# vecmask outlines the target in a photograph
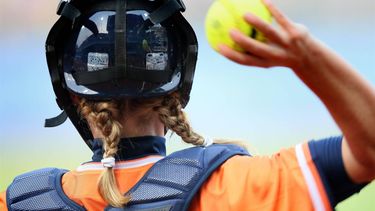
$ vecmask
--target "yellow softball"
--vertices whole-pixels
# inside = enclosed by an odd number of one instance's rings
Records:
[[[205,22],[205,26],[206,36],[211,47],[217,51],[218,51],[218,44],[224,44],[234,49],[239,51],[243,51],[240,47],[236,45],[230,37],[229,33],[231,29],[237,29],[255,39],[260,41],[264,41],[265,39],[263,35],[253,27],[246,22],[243,17],[248,12],[249,12],[259,17],[270,24],[272,20],[271,14],[261,0],[216,0],[210,7],[207,13]]]

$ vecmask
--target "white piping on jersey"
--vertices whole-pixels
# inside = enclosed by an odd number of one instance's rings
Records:
[[[164,158],[163,156],[152,156],[144,158],[143,158],[139,160],[132,161],[128,161],[118,162],[115,164],[114,169],[126,169],[135,168],[143,166],[150,164],[155,163],[160,160]],[[80,166],[75,170],[79,172],[93,170],[104,170],[102,163],[93,163],[91,164],[85,164]]]
[[[307,163],[306,158],[303,151],[302,144],[298,144],[295,148],[297,159],[303,175],[307,184],[308,189],[313,203],[314,209],[317,211],[325,211],[324,203],[318,190],[318,188],[311,171],[310,170]]]

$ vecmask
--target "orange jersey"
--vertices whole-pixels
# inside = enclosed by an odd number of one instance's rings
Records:
[[[243,156],[234,156],[221,165],[208,179],[202,186],[190,205],[190,210],[260,210],[264,211],[271,210],[285,211],[296,210],[333,210],[332,205],[327,194],[327,190],[320,175],[311,153],[308,143],[304,143],[292,148],[280,151],[272,156],[257,156],[253,157]],[[103,200],[98,191],[97,186],[98,179],[103,169],[101,162],[91,162],[79,166],[76,170],[68,172],[63,176],[62,184],[65,194],[71,199],[88,210],[103,210],[108,204]],[[156,155],[152,155],[127,161],[117,162],[115,168],[115,173],[118,185],[121,191],[125,193],[138,182],[152,165],[164,157]],[[0,198],[0,210],[6,210],[4,194]]]

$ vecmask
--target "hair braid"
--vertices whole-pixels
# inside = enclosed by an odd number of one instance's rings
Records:
[[[110,157],[114,157],[117,152],[118,148],[118,144],[120,140],[121,131],[122,127],[118,120],[121,116],[120,109],[120,104],[114,101],[102,102],[90,102],[84,99],[82,99],[80,103],[79,110],[82,116],[86,118],[90,118],[91,122],[94,122],[96,127],[102,132],[103,138],[103,146],[104,152],[103,157],[106,158]],[[107,167],[102,173],[99,179],[99,191],[103,198],[111,205],[115,207],[123,207],[129,201],[129,197],[123,196],[118,188],[113,168],[111,167]]]
[[[200,135],[194,132],[189,122],[185,113],[182,109],[182,106],[180,102],[180,98],[177,93],[173,93],[164,97],[163,102],[162,100],[161,105],[154,108],[159,114],[160,119],[166,127],[170,129],[180,136],[186,143],[190,143],[196,145],[202,145],[204,142],[204,138]]]

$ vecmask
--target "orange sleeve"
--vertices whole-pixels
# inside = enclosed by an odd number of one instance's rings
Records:
[[[0,192],[0,211],[7,211],[8,209],[7,210],[6,199],[6,192],[2,192],[1,194]]]
[[[302,210],[306,211],[313,210],[331,210],[327,197],[323,189],[319,176],[314,168],[314,164],[308,151],[307,144],[303,144],[300,150],[303,154],[305,158],[304,164],[306,169],[310,170],[310,175],[316,183],[316,187],[317,193],[321,200],[322,209],[317,208],[313,198],[311,196],[309,185],[302,168],[300,159],[297,154],[297,147],[284,150],[270,157],[266,156],[246,157],[248,156],[236,156],[228,160],[218,169],[214,172],[208,180],[201,188],[198,195],[194,198],[191,204],[190,210],[258,210],[267,211],[276,210],[280,211],[297,210]]]

